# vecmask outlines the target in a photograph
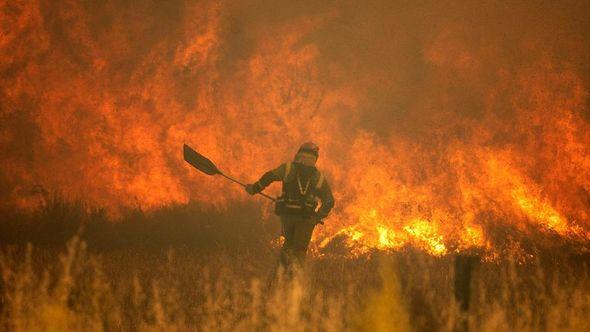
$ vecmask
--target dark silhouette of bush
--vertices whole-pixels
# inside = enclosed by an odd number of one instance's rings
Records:
[[[233,205],[231,209],[222,210],[213,208],[205,208],[195,203],[167,206],[156,210],[148,211],[138,208],[121,209],[116,217],[110,216],[105,209],[90,208],[80,201],[69,202],[54,194],[45,205],[34,211],[25,211],[4,208],[0,212],[0,243],[4,245],[20,245],[31,243],[37,247],[62,246],[77,233],[88,245],[90,250],[101,251],[135,247],[145,250],[158,250],[169,247],[183,247],[202,250],[229,249],[257,251],[268,249],[268,245],[272,239],[278,237],[280,229],[278,222],[272,219],[263,220],[259,207],[253,203]]]

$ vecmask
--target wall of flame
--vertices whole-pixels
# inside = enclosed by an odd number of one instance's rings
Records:
[[[358,2],[272,1],[16,1],[0,1],[0,196],[4,205],[28,208],[36,206],[47,192],[59,191],[67,197],[114,210],[122,206],[140,206],[147,209],[191,201],[231,209],[233,204],[252,198],[220,179],[205,178],[182,162],[181,145],[187,143],[214,159],[225,172],[252,182],[266,170],[291,157],[300,143],[312,139],[321,146],[321,165],[336,192],[337,206],[326,226],[317,232],[317,241],[325,247],[339,238],[360,248],[400,248],[413,245],[437,255],[462,250],[499,251],[500,246],[523,247],[532,242],[553,248],[570,243],[585,251],[590,237],[590,108],[588,104],[590,24],[585,16],[590,5],[576,2],[553,4],[509,2],[480,4],[469,1],[420,3],[381,1]]]

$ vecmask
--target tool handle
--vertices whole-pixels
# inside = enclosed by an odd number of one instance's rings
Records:
[[[220,172],[219,174],[229,180],[242,186],[242,187],[246,187],[246,184],[243,183],[222,173]],[[275,200],[276,199],[262,192],[260,192],[256,194],[258,194],[274,202]]]

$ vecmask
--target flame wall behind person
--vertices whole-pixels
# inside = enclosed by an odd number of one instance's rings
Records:
[[[334,215],[317,234],[322,246],[340,238],[366,248],[399,248],[411,244],[434,254],[477,248],[496,253],[500,243],[525,246],[516,234],[549,246],[572,243],[586,247],[590,229],[590,132],[588,95],[590,26],[583,13],[588,13],[588,4],[509,4],[373,2],[257,1],[143,1],[132,2],[2,1],[0,5],[0,194],[5,205],[31,209],[39,202],[39,192],[59,190],[65,195],[114,210],[122,206],[139,206],[150,209],[190,200],[227,209],[249,197],[224,181],[207,178],[186,166],[181,157],[181,143],[188,143],[217,162],[225,172],[252,182],[263,172],[292,157],[299,144],[313,138],[321,147],[320,167],[326,172],[338,199]]]

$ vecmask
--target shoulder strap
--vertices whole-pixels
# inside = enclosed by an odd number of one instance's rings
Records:
[[[322,173],[318,170],[319,177],[315,187],[317,189],[315,190],[320,190],[322,186],[324,181],[324,177],[323,173]]]
[[[285,171],[283,177],[283,181],[285,184],[288,180],[289,176],[291,172],[292,167],[292,163],[291,162],[287,162],[285,165]]]

